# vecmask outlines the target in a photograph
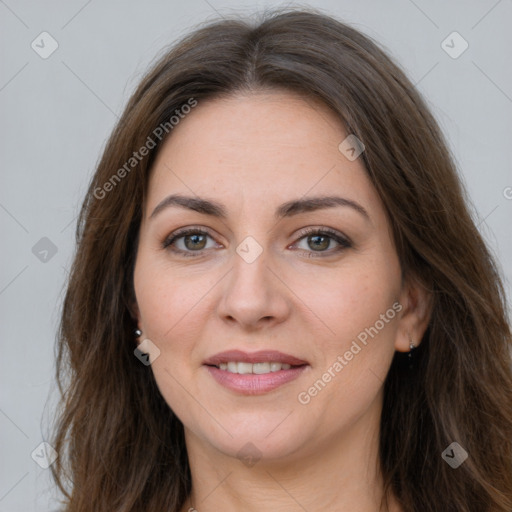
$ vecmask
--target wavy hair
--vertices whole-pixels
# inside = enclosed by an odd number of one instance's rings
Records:
[[[257,21],[234,18],[211,22],[200,27],[164,53],[139,83],[106,145],[81,209],[76,232],[77,247],[65,296],[56,351],[56,370],[61,402],[52,432],[52,442],[60,456],[51,468],[68,512],[133,512],[145,510],[180,511],[190,491],[191,480],[182,425],[161,396],[151,370],[134,357],[133,272],[139,230],[151,168],[159,148],[172,133],[171,117],[185,105],[243,91],[276,90],[292,91],[325,103],[366,146],[362,162],[388,213],[403,275],[421,282],[432,294],[432,315],[416,356],[414,371],[408,371],[403,354],[396,353],[384,385],[384,402],[380,432],[380,458],[386,493],[392,492],[407,512],[510,512],[512,508],[512,401],[511,338],[503,288],[495,263],[472,219],[465,192],[445,140],[425,102],[397,64],[367,35],[316,10],[287,10],[268,13]],[[456,440],[470,456],[455,470],[443,460],[442,452]],[[154,146],[140,159],[133,154],[152,140]]]

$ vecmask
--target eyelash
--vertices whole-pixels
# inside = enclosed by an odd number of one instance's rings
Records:
[[[311,236],[326,236],[339,244],[334,250],[322,251],[308,251],[312,254],[319,255],[323,257],[331,256],[345,249],[352,247],[352,242],[347,238],[331,228],[304,228],[299,233],[299,237],[295,244],[304,238]],[[163,241],[162,248],[172,251],[174,253],[188,257],[197,257],[202,255],[206,249],[202,249],[195,251],[177,249],[171,245],[178,240],[190,234],[206,235],[213,239],[213,237],[210,232],[202,228],[196,228],[192,227],[176,231]]]

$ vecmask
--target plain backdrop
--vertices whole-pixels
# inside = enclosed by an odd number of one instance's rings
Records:
[[[74,230],[79,206],[107,138],[138,81],[158,52],[200,23],[233,13],[248,14],[285,3],[213,0],[163,1],[90,0],[46,1],[0,0],[0,85],[1,157],[0,220],[2,235],[0,270],[0,379],[0,512],[55,511],[57,494],[50,478],[50,471],[35,463],[40,444],[47,438],[57,396],[54,380],[54,346],[63,290],[74,247]],[[511,0],[446,1],[392,0],[385,2],[365,0],[319,0],[306,4],[334,15],[374,38],[398,61],[427,100],[448,140],[473,203],[476,222],[499,262],[510,298],[512,271],[512,73],[510,64],[512,8]]]

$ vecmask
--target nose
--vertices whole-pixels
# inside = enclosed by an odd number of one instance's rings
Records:
[[[232,271],[226,276],[222,290],[222,297],[219,303],[217,311],[220,318],[227,323],[237,324],[246,331],[253,331],[281,323],[289,317],[291,309],[291,303],[290,292],[279,276],[278,270],[274,268],[265,251],[257,259],[249,263],[237,254],[234,255],[234,262]]]

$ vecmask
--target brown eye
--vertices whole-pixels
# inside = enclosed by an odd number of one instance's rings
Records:
[[[203,249],[206,245],[207,236],[203,234],[193,234],[191,235],[187,235],[183,237],[185,247],[190,250],[198,250]]]
[[[216,244],[209,232],[196,228],[188,228],[171,234],[162,244],[162,248],[169,250],[180,255],[193,256],[200,256],[203,252],[203,251],[211,248],[220,247],[220,245]]]
[[[310,248],[314,250],[318,250],[322,251],[328,248],[331,240],[331,238],[327,236],[321,235],[313,235],[308,237],[308,244]]]
[[[328,256],[349,248],[352,247],[352,243],[347,237],[340,233],[329,228],[308,228],[300,231],[301,238],[294,244],[297,249]]]

